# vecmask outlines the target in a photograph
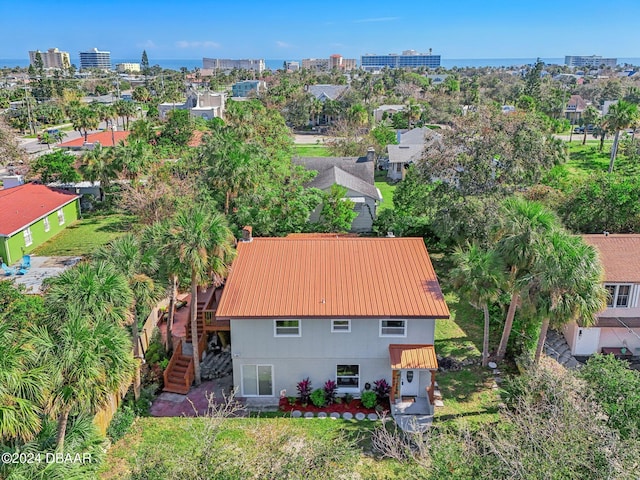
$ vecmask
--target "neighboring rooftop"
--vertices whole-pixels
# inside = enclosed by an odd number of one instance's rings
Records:
[[[101,132],[88,134],[86,143],[91,144],[99,143],[104,147],[112,147],[119,144],[121,140],[126,143],[126,141],[130,133],[129,131],[113,131],[115,132],[109,130]],[[81,137],[56,145],[61,148],[79,148],[85,145],[85,138],[83,134]],[[115,139],[115,145],[113,144]]]
[[[0,236],[10,236],[52,212],[77,199],[79,196],[37,184],[29,183],[0,191]]]
[[[589,235],[581,235],[585,242],[597,248],[600,254],[600,258],[605,270],[605,276],[604,280],[607,282],[619,282],[640,283],[640,234],[591,234]]]
[[[308,187],[317,188],[321,190],[329,189],[332,185],[336,184],[361,194],[378,200],[382,200],[379,190],[373,185],[345,171],[338,167],[334,166],[318,174],[311,182],[307,184]]]
[[[296,165],[304,166],[308,170],[314,170],[321,173],[334,167],[337,167],[346,172],[372,185],[374,184],[374,165],[373,158],[363,157],[293,157],[292,162]]]
[[[239,242],[237,256],[225,285],[216,315],[219,319],[328,317],[333,318],[375,317],[380,318],[448,318],[449,312],[422,238],[371,238],[299,236],[282,238],[255,238],[248,242]]]
[[[321,84],[317,85],[310,85],[307,91],[320,101],[331,100],[335,100],[338,98],[347,90],[348,86],[346,85],[340,85]]]

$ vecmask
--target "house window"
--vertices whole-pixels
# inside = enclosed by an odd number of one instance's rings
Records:
[[[298,337],[301,336],[300,320],[274,320],[274,336]]]
[[[614,285],[610,284],[605,286],[608,292],[607,306],[611,308],[626,308],[630,306],[630,297],[631,285]]]
[[[58,217],[58,221],[59,225],[63,225],[65,223],[65,219],[63,210],[61,208],[57,213]]]
[[[380,320],[380,336],[402,337],[406,337],[406,320]]]
[[[23,234],[24,238],[25,246],[29,246],[32,245],[33,242],[32,235],[30,228],[29,227],[24,230],[23,229]]]
[[[350,320],[332,320],[331,325],[331,332],[334,333],[349,333],[351,330],[350,324]]]
[[[338,389],[345,389],[360,390],[359,381],[359,365],[337,365],[336,372],[336,381]]]
[[[273,396],[273,365],[249,365],[242,365],[241,373],[242,375],[242,395],[246,397],[257,396]]]
[[[402,169],[402,165],[401,163],[397,163],[396,166],[396,171],[397,173],[401,173]]]
[[[50,225],[48,217],[45,217],[43,221],[44,226],[44,230],[45,232],[49,232],[50,230]]]

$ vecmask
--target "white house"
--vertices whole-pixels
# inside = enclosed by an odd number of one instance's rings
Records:
[[[598,314],[596,324],[591,327],[584,327],[578,321],[565,326],[564,334],[573,355],[590,355],[596,353],[613,353],[620,356],[640,356],[640,234],[598,234],[596,235],[582,235],[585,241],[598,249],[605,272],[604,284],[610,294],[607,308]]]
[[[173,110],[189,110],[191,116],[204,118],[206,120],[210,120],[214,118],[224,118],[226,94],[217,92],[202,92],[190,91],[184,103],[163,103],[158,106],[159,118],[164,120],[169,112]]]
[[[398,132],[398,145],[388,145],[387,148],[389,159],[387,177],[393,180],[399,180],[404,179],[407,168],[421,158],[426,148],[435,143],[440,141],[441,135],[426,127],[424,127]]]
[[[282,392],[295,397],[297,383],[308,377],[316,389],[329,380],[336,381],[340,392],[359,395],[366,385],[383,378],[392,386],[392,402],[403,397],[415,397],[423,402],[433,398],[437,362],[434,347],[435,319],[448,319],[449,313],[423,240],[419,238],[371,238],[322,234],[299,234],[283,238],[252,238],[248,233],[241,242],[215,314],[216,322],[229,321],[234,385],[249,405],[276,405]]]

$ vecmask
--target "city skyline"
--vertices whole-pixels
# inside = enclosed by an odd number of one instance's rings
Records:
[[[600,55],[604,57],[639,57],[639,36],[634,23],[640,12],[640,3],[629,0],[613,0],[605,9],[596,0],[584,0],[570,10],[558,8],[557,2],[542,0],[522,5],[500,0],[479,5],[471,0],[460,0],[454,5],[410,1],[397,6],[384,2],[345,4],[329,0],[320,8],[287,0],[272,4],[248,0],[239,9],[234,3],[214,4],[200,0],[191,1],[187,7],[167,0],[129,2],[114,0],[99,8],[86,7],[78,8],[78,2],[59,0],[53,8],[50,2],[35,0],[29,3],[7,2],[0,6],[0,58],[28,58],[28,50],[41,50],[56,47],[77,59],[79,52],[95,48],[111,52],[112,58],[138,58],[146,49],[151,63],[156,59],[238,58],[295,59],[327,56],[336,52],[347,58],[357,58],[368,53],[383,55],[413,49],[419,52],[432,52],[446,58],[563,57],[567,55]],[[33,15],[44,10],[47,15]]]

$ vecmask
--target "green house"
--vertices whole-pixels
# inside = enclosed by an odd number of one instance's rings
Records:
[[[80,196],[47,187],[43,185],[29,183],[18,186],[0,190],[0,256],[4,262],[10,265],[20,261],[23,255],[28,253],[57,234],[79,218],[80,210],[79,200]]]

